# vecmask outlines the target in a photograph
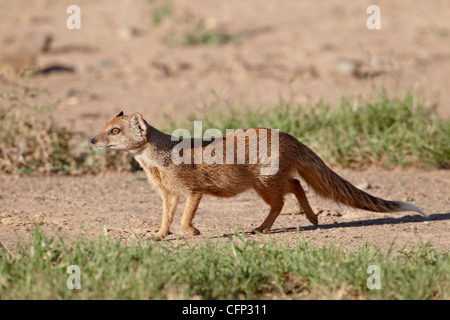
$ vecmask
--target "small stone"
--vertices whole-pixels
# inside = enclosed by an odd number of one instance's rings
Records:
[[[68,104],[66,105],[73,106],[78,105],[79,101],[79,100],[76,96],[72,96],[68,98],[66,102]]]
[[[105,67],[111,67],[116,65],[116,64],[115,60],[107,58],[106,59],[102,59],[100,62],[100,66]]]
[[[78,91],[72,88],[68,88],[70,89],[65,90],[63,94],[64,99],[65,98],[69,98],[75,96],[76,96],[77,92]]]
[[[51,34],[45,33],[35,33],[37,34],[32,34],[28,36],[26,41],[25,46],[26,51],[32,54],[35,54],[43,52],[47,52],[50,50],[51,44],[53,40],[53,36]]]
[[[82,97],[85,100],[98,100],[99,98],[99,96],[98,95],[94,93],[87,92],[83,94]]]
[[[89,65],[83,62],[77,62],[75,66],[75,72],[80,73],[84,73],[88,71],[89,71],[90,67]]]
[[[137,36],[139,32],[138,31],[136,28],[132,27],[124,27],[120,29],[119,29],[117,33],[118,38],[122,40],[127,40]]]
[[[341,217],[342,215],[339,211],[335,210],[331,210],[331,215],[337,217]]]
[[[369,65],[374,68],[379,68],[381,67],[381,63],[380,59],[379,59],[376,57],[372,57],[370,60]]]
[[[218,22],[216,18],[212,17],[207,17],[204,22],[204,26],[206,30],[216,30],[218,26]]]
[[[358,70],[361,66],[361,63],[355,60],[347,59],[340,59],[337,66],[339,73],[346,75],[353,75],[357,74]]]
[[[343,216],[342,215],[339,211],[332,209],[328,209],[324,211],[326,212],[326,216],[330,216],[337,217]]]
[[[355,186],[359,189],[364,190],[366,190],[371,189],[372,187],[369,182],[363,182]]]

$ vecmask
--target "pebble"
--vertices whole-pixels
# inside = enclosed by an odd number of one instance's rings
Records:
[[[350,59],[342,59],[338,61],[338,63],[337,68],[339,73],[346,75],[355,75],[360,67],[361,67],[361,63],[358,61]]]
[[[69,98],[73,96],[76,96],[77,94],[77,90],[72,88],[68,88],[70,89],[65,90],[63,94],[64,99],[65,98]]]
[[[339,211],[332,209],[327,209],[326,212],[326,216],[328,216],[341,217],[342,215]],[[337,223],[336,221],[335,223]]]
[[[380,59],[379,59],[376,57],[372,57],[370,60],[369,65],[374,68],[379,68],[381,67],[381,63]]]
[[[75,66],[75,72],[80,73],[84,73],[88,71],[89,71],[90,67],[89,65],[83,62],[77,62]]]
[[[216,18],[212,17],[207,17],[204,22],[204,26],[206,30],[216,30],[218,26],[218,22]]]
[[[355,186],[359,189],[364,190],[371,189],[372,187],[369,182],[363,182]]]
[[[76,96],[72,96],[68,98],[66,102],[68,104],[66,105],[73,106],[78,105],[79,101],[79,100]]]
[[[117,35],[119,39],[124,40],[128,40],[132,38],[137,36],[139,32],[138,31],[136,28],[132,27],[122,27],[122,28],[118,30]]]
[[[99,62],[100,66],[105,67],[111,67],[116,65],[116,61],[112,59],[106,58],[107,59],[103,59]]]
[[[47,33],[35,33],[37,34],[32,34],[28,36],[25,44],[26,51],[32,54],[35,54],[43,52],[47,52],[50,50],[51,44],[53,40],[53,36],[51,34]]]

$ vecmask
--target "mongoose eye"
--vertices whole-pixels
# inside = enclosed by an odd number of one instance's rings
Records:
[[[116,134],[120,133],[120,129],[118,128],[113,128],[111,131],[112,134]]]

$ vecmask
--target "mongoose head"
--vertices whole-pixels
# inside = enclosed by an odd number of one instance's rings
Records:
[[[143,146],[147,141],[147,124],[140,113],[134,113],[130,115],[124,115],[122,111],[117,116],[110,121],[106,123],[102,130],[93,138],[91,139],[91,143],[96,145],[100,149],[132,150]]]

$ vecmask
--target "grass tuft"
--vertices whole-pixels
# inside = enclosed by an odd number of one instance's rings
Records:
[[[160,25],[163,21],[166,18],[172,15],[172,5],[171,1],[167,0],[165,0],[165,2],[155,8],[152,17],[153,25],[156,26]]]
[[[58,102],[50,96],[47,90],[39,88],[33,88],[27,85],[26,81],[22,81],[9,91],[4,93],[0,93],[0,172],[12,174],[36,173],[81,174],[89,173],[97,174],[107,171],[136,170],[139,166],[130,155],[119,151],[102,152],[90,145],[88,137],[84,134],[59,126],[52,116]]]
[[[426,108],[424,102],[407,93],[403,99],[391,99],[382,91],[376,100],[366,102],[356,108],[349,99],[342,99],[335,111],[328,106],[320,104],[314,108],[309,108],[288,102],[281,102],[273,110],[263,111],[253,108],[232,107],[227,111],[217,111],[212,108],[205,110],[202,115],[192,114],[189,123],[184,123],[184,128],[192,128],[194,120],[202,120],[203,129],[216,128],[225,133],[225,129],[264,127],[275,129],[289,133],[314,150],[329,164],[342,167],[359,168],[375,165],[387,168],[413,166],[429,168],[450,168],[450,121],[438,117],[433,108]],[[169,133],[176,128],[176,124],[169,119]]]
[[[242,36],[238,34],[231,34],[223,31],[213,30],[209,29],[205,27],[203,22],[201,21],[192,28],[187,31],[182,35],[177,35],[172,32],[170,32],[165,36],[164,41],[167,45],[184,46],[205,45],[212,46],[216,46],[235,41],[239,40]]]
[[[96,239],[80,238],[65,244],[61,237],[49,238],[36,226],[30,243],[18,245],[13,252],[0,247],[0,299],[186,299],[190,298],[215,299],[300,298],[383,299],[450,299],[449,269],[450,265],[449,254],[432,248],[431,243],[419,243],[411,249],[404,249],[394,253],[390,250],[386,253],[368,243],[352,251],[332,245],[314,246],[298,238],[295,244],[277,243],[266,241],[249,241],[244,235],[237,233],[229,239],[221,239],[196,245],[185,243],[156,243],[136,240],[133,244],[127,245],[111,238],[106,234]],[[381,289],[368,290],[367,281],[371,274],[366,271],[370,265],[379,266]],[[80,267],[80,289],[68,289],[67,280],[71,274],[66,273],[70,264]]]
[[[410,94],[401,99],[391,99],[383,91],[376,100],[366,102],[355,108],[353,103],[347,99],[342,99],[336,109],[320,104],[314,108],[309,108],[289,102],[280,102],[273,110],[267,111],[237,107],[221,108],[219,112],[211,108],[206,108],[202,115],[192,114],[187,121],[179,122],[167,117],[167,132],[171,133],[175,128],[184,128],[193,132],[193,120],[202,120],[203,129],[216,128],[225,133],[225,129],[232,129],[258,127],[267,127],[290,133],[319,154],[329,165],[342,167],[359,168],[375,165],[387,168],[412,166],[430,168],[450,168],[450,120],[439,118],[433,108],[425,108],[425,103]],[[119,151],[102,151],[92,147],[86,134],[62,127],[53,119],[52,114],[56,110],[57,100],[53,99],[45,89],[30,88],[24,81],[7,92],[0,94],[0,172],[12,174],[37,173],[80,174],[97,174],[109,171],[134,171],[139,169],[139,165],[128,153]]]

